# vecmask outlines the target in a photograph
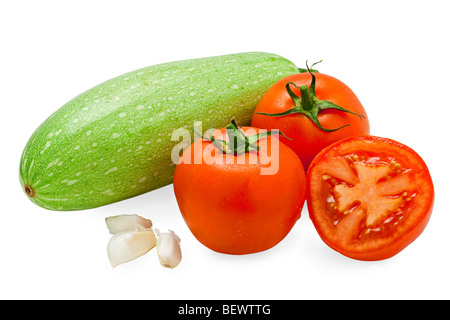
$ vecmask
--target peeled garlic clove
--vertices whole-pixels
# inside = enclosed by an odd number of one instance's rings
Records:
[[[119,232],[130,231],[143,231],[152,227],[152,223],[151,220],[146,219],[136,214],[124,214],[122,215],[112,216],[105,219],[106,224],[108,229],[111,234],[115,234]]]
[[[181,239],[171,230],[169,230],[169,233],[161,233],[156,229],[155,231],[158,236],[157,245],[156,245],[158,257],[160,262],[162,266],[170,268],[175,268],[180,262],[182,258],[180,245]]]
[[[120,232],[113,235],[108,243],[107,250],[109,260],[112,266],[115,267],[120,264],[134,259],[145,254],[157,244],[157,240],[152,230],[146,230],[144,231],[130,231]]]

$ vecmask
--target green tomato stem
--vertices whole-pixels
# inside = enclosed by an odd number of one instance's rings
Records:
[[[315,95],[315,93],[308,89],[309,88],[306,85],[300,86],[301,100],[301,107],[302,107],[304,111],[309,111],[313,110],[317,108],[317,103]]]

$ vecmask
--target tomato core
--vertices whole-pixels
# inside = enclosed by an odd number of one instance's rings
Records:
[[[358,228],[358,239],[363,239],[374,236],[378,233],[384,233],[394,230],[395,226],[403,219],[407,208],[414,200],[416,192],[405,188],[391,188],[402,179],[402,174],[410,170],[401,166],[394,157],[381,157],[368,154],[354,153],[342,157],[347,163],[355,176],[352,184],[344,180],[338,175],[331,176],[325,174],[321,177],[329,190],[326,200],[326,206],[335,226],[339,228],[339,224],[347,215],[352,213],[356,210],[361,210],[366,215],[366,219],[361,222]]]

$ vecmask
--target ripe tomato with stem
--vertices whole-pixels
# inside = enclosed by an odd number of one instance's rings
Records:
[[[300,160],[292,150],[278,140],[278,137],[265,130],[248,127],[240,127],[233,121],[231,125],[219,130],[209,130],[185,150],[180,158],[175,170],[173,187],[180,211],[187,225],[193,234],[203,245],[217,252],[237,255],[254,253],[266,250],[274,246],[284,239],[299,218],[306,198],[305,173]]]
[[[313,159],[322,149],[337,141],[350,136],[366,135],[370,133],[370,127],[366,112],[356,95],[349,87],[339,80],[331,76],[314,71],[307,65],[307,72],[289,76],[280,80],[273,85],[260,100],[255,110],[251,123],[253,127],[263,128],[268,130],[277,129],[283,132],[290,140],[280,136],[280,141],[290,147],[300,158],[306,171]]]

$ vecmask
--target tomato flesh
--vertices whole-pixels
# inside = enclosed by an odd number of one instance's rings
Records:
[[[322,151],[314,161],[308,173],[309,194],[308,203],[311,218],[322,239],[331,247],[344,255],[360,260],[377,260],[389,258],[399,252],[418,237],[428,221],[431,211],[434,194],[431,178],[424,162],[413,150],[392,140],[369,136],[345,139]]]

